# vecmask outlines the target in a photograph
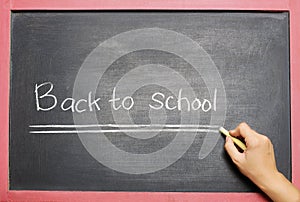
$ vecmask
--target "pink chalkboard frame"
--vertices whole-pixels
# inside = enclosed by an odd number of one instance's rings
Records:
[[[290,64],[291,120],[291,129],[292,181],[298,187],[300,187],[300,124],[296,122],[300,119],[300,32],[300,0],[211,0],[207,1],[201,0],[139,0],[124,0],[120,1],[110,0],[1,0],[0,3],[0,201],[106,201],[120,201],[124,202],[139,201],[201,201],[263,201],[267,200],[264,196],[258,193],[210,193],[202,192],[198,193],[194,192],[190,193],[180,192],[99,192],[87,191],[83,192],[77,191],[17,191],[9,189],[9,107],[10,61],[10,40],[11,36],[10,23],[11,11],[38,10],[133,10],[207,10],[225,10],[284,11],[288,11],[290,15]]]

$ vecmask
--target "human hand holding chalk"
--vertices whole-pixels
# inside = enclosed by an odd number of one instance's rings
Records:
[[[230,135],[229,130],[228,132],[225,128],[221,127],[220,126],[219,130],[222,134],[226,136],[231,138],[236,145],[244,151],[246,148],[246,146],[243,142],[236,138]]]
[[[247,152],[240,153],[234,145],[235,142],[238,146],[240,146],[232,137],[226,139],[225,148],[232,160],[243,174],[249,178],[253,182],[263,191],[274,201],[300,201],[300,190],[299,190],[277,170],[273,146],[271,140],[266,136],[262,135],[258,133],[252,129],[245,123],[241,123],[237,128],[231,131],[232,136],[238,137],[239,136],[243,137],[247,145]],[[220,128],[220,131],[226,136],[230,135],[228,131]]]

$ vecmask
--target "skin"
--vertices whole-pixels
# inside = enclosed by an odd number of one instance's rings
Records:
[[[276,165],[273,146],[269,138],[265,136],[258,133],[252,129],[245,123],[241,123],[236,129],[230,131],[230,134],[235,137],[240,137],[244,138],[247,148],[243,153],[239,152],[235,145],[230,137],[226,138],[225,148],[234,163],[242,173],[246,176],[252,181],[264,192],[274,201],[287,202],[300,202],[300,191],[288,180],[277,170]]]

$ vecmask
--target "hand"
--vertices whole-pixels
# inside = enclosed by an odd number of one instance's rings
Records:
[[[253,130],[245,123],[241,123],[236,129],[230,131],[230,134],[235,137],[243,137],[246,144],[247,149],[242,153],[238,151],[230,137],[226,138],[225,148],[232,160],[236,165],[241,172],[251,180],[274,201],[300,201],[300,194],[299,190],[295,187],[277,170],[276,165],[273,146],[269,138],[265,136],[260,134]]]
[[[243,137],[246,144],[247,149],[242,153],[239,152],[230,137],[226,138],[225,148],[230,156],[241,172],[255,183],[260,183],[266,179],[263,178],[271,177],[278,172],[276,166],[275,158],[274,155],[273,146],[270,140],[265,136],[259,134],[253,130],[245,123],[241,123],[235,130],[231,130],[230,134],[235,137]]]

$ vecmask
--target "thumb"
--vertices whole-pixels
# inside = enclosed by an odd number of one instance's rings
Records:
[[[230,137],[226,137],[226,142],[224,147],[234,163],[236,164],[240,162],[241,162],[242,158],[243,158],[243,154],[239,152],[237,148],[235,146],[231,138]]]

